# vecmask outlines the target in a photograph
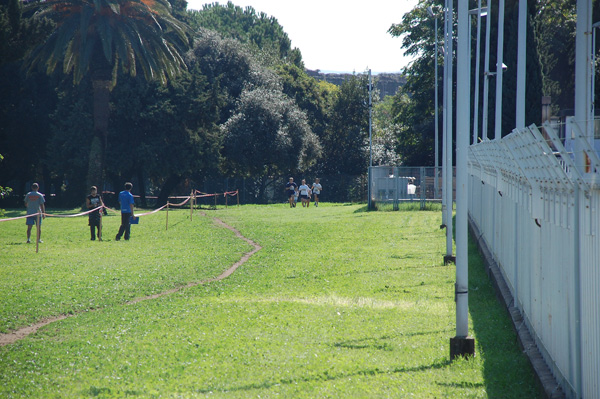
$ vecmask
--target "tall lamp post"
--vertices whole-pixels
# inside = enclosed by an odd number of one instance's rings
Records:
[[[371,195],[371,170],[373,165],[372,158],[372,82],[371,69],[369,69],[368,76],[369,81],[368,85],[369,101],[368,105],[369,111],[369,154],[370,156],[368,174],[368,209],[370,210],[372,206]]]
[[[439,121],[438,110],[439,106],[438,95],[438,29],[438,18],[436,14],[434,14],[432,7],[428,7],[427,11],[430,17],[434,18],[435,42],[435,75],[434,79],[435,93],[435,106],[434,110],[435,126],[435,134],[434,143],[435,147],[434,154],[435,152],[434,186],[435,198],[438,198],[439,194],[439,181],[438,177],[439,173]]]
[[[479,103],[479,90],[480,68],[480,52],[481,18],[487,17],[487,7],[481,8],[481,0],[478,0],[478,9],[469,10],[469,15],[477,15],[477,35],[476,50],[475,73],[475,79],[473,109],[473,139],[472,144],[477,144],[478,133]],[[471,36],[471,25],[469,22],[469,39]]]
[[[444,64],[444,102],[443,145],[443,188],[442,195],[445,199],[442,201],[443,223],[443,227],[446,227],[446,254],[444,257],[444,263],[454,262],[453,249],[453,166],[452,168],[453,150],[452,142],[453,136],[453,27],[453,0],[445,0],[445,28],[444,33],[445,37]]]
[[[434,185],[434,197],[438,199],[439,193],[439,183],[438,179],[439,161],[439,133],[438,98],[438,19],[436,14],[434,14],[432,7],[428,7],[427,11],[430,17],[434,19],[435,41],[435,75],[434,79],[435,93],[435,106],[434,110],[435,128],[435,134],[434,143],[435,147],[434,154],[435,152]]]
[[[457,106],[456,121],[456,167],[457,171],[456,182],[456,281],[455,290],[456,312],[456,336],[450,339],[450,356],[451,360],[457,357],[470,357],[474,355],[474,339],[468,336],[468,203],[468,174],[467,170],[468,160],[470,109],[470,42],[469,27],[470,19],[468,7],[468,0],[458,0],[458,20],[457,73],[457,89],[456,102]]]

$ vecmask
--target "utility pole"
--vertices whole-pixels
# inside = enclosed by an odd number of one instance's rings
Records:
[[[434,121],[435,125],[434,130],[435,134],[434,143],[435,148],[434,153],[435,160],[434,163],[434,198],[438,198],[439,192],[438,169],[439,171],[439,121],[438,110],[439,106],[438,95],[438,18],[436,14],[434,14],[432,7],[428,7],[427,10],[430,17],[434,18],[434,28],[435,32],[434,36],[435,44],[435,60],[434,65],[435,69],[434,74],[434,87],[435,91],[434,96]]]
[[[468,194],[467,186],[468,182],[467,163],[470,132],[470,70],[471,58],[469,49],[470,39],[469,31],[470,19],[468,7],[468,0],[458,0],[458,20],[457,75],[457,116],[456,141],[457,145],[456,166],[457,171],[456,196],[456,278],[455,290],[456,310],[456,336],[450,339],[450,355],[451,361],[459,356],[474,356],[474,339],[468,336]]]
[[[373,165],[372,158],[372,80],[371,69],[369,69],[368,76],[369,82],[368,87],[369,97],[369,101],[368,105],[369,109],[369,150],[370,158],[368,176],[368,209],[370,210],[372,205],[371,202],[371,170]]]
[[[445,198],[445,208],[443,204],[443,210],[444,216],[443,221],[446,228],[446,254],[444,258],[445,263],[454,262],[453,249],[453,166],[452,168],[453,152],[452,140],[453,134],[453,32],[453,0],[446,0],[445,35],[445,47],[444,68],[445,72],[444,83],[444,145],[444,150],[445,158],[443,164],[443,194]]]
[[[497,53],[496,76],[496,102],[495,107],[496,111],[495,116],[495,140],[501,139],[502,133],[502,98],[503,76],[504,65],[503,60],[504,25],[505,4],[505,0],[499,0],[498,7],[499,7],[498,14],[498,38]]]
[[[519,0],[518,39],[517,79],[516,114],[516,128],[519,129],[525,128],[525,113],[526,91],[526,48],[527,26],[527,0]]]

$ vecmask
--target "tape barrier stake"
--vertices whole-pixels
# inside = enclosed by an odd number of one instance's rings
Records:
[[[225,198],[225,206],[227,210],[228,207],[228,194],[226,193],[224,194]]]
[[[169,207],[169,202],[167,202],[166,213],[166,230],[168,230],[168,223]]]
[[[102,228],[103,218],[102,213],[103,209],[100,209],[100,217],[98,233],[98,240],[101,241],[102,241]]]
[[[239,199],[239,190],[236,190],[237,204],[238,208],[240,206]]]
[[[36,253],[40,252],[39,251],[39,244],[41,236],[40,219],[41,221],[41,213],[38,213],[37,217],[36,230],[37,234],[36,235]]]
[[[194,195],[193,190],[190,194],[190,221],[192,221],[193,215],[193,209],[194,199]]]

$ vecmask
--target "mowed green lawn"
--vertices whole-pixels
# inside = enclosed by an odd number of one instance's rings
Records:
[[[441,264],[445,248],[444,231],[439,229],[441,212],[364,212],[364,206],[324,205],[307,209],[280,204],[268,206],[246,206],[196,213],[191,221],[189,210],[169,211],[169,229],[165,230],[165,212],[146,216],[133,228],[131,241],[113,241],[120,221],[119,215],[104,218],[104,242],[90,242],[86,218],[46,219],[43,225],[43,243],[36,255],[35,244],[25,244],[25,221],[0,223],[0,331],[4,333],[56,315],[73,314],[68,318],[51,324],[20,341],[0,348],[0,398],[118,398],[122,397],[165,398],[533,398],[540,397],[531,368],[519,348],[505,309],[498,303],[473,247],[470,265],[470,330],[476,341],[476,358],[449,362],[449,339],[455,335],[454,267]],[[128,304],[131,300],[218,276],[253,247],[213,221],[216,216],[264,247],[227,279],[195,286],[155,299]],[[12,217],[23,212],[6,212]]]

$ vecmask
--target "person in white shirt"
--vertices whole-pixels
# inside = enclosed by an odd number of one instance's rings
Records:
[[[315,181],[312,186],[312,192],[314,195],[315,206],[318,207],[319,201],[319,196],[322,190],[322,187],[320,183],[320,179],[316,177]]]
[[[302,184],[298,187],[299,192],[299,196],[300,196],[303,207],[308,207],[310,203],[310,200],[311,190],[306,184],[306,180],[302,178]]]

